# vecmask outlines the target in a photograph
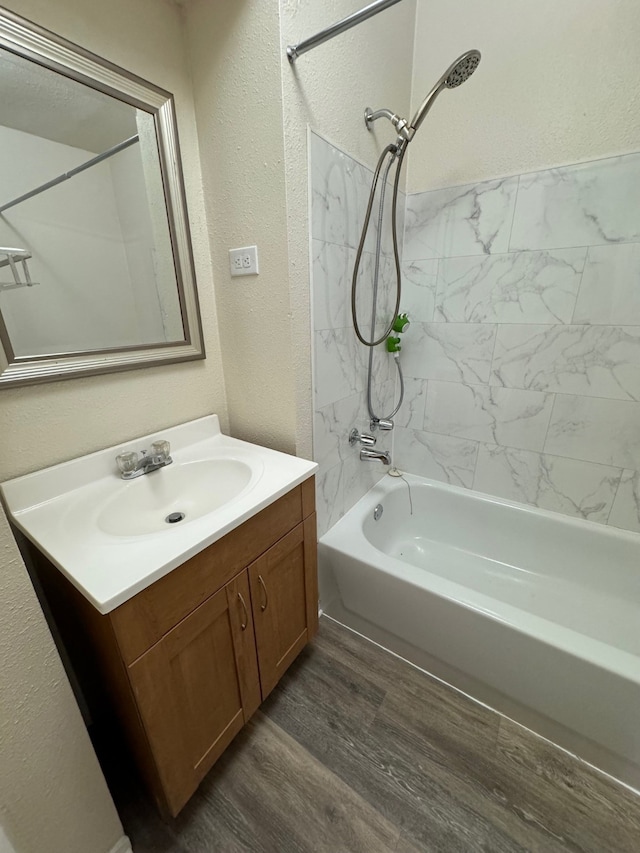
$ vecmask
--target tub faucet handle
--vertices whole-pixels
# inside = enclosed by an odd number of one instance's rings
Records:
[[[352,446],[357,443],[359,443],[366,447],[373,447],[376,443],[376,437],[366,433],[361,433],[354,427],[349,435],[349,442]]]
[[[394,421],[390,419],[383,419],[375,418],[371,420],[370,427],[373,432],[375,429],[379,429],[382,431],[388,431],[393,430],[394,426]]]

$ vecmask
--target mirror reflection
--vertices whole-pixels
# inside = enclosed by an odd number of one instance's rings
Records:
[[[5,350],[20,358],[165,345],[187,340],[167,214],[154,115],[4,50],[0,50],[0,71],[4,103],[0,120],[0,333]]]

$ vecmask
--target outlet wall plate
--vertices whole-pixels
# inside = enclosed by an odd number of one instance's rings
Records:
[[[253,245],[229,250],[229,255],[230,273],[232,277],[259,274],[257,246]]]

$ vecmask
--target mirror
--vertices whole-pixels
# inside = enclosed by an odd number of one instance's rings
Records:
[[[3,90],[0,130],[0,385],[28,383],[205,357],[185,204],[172,95],[5,10],[0,13],[0,84]]]

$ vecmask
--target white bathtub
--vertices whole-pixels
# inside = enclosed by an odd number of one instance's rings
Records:
[[[636,788],[640,787],[640,535],[570,518],[407,474],[413,502],[411,515],[407,482],[386,476],[319,541],[321,569],[333,571],[342,601],[328,607],[328,613],[482,701],[555,741]],[[383,507],[382,517],[374,521],[374,507]]]

